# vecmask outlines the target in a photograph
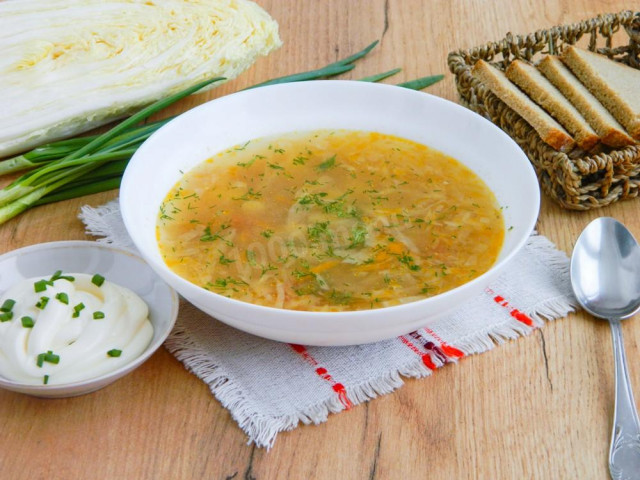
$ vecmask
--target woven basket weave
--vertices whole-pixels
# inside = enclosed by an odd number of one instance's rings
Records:
[[[584,37],[588,42],[588,49],[601,53],[640,70],[640,12],[625,11],[620,13],[603,15],[571,25],[558,26],[523,36],[509,34],[501,41],[489,43],[469,50],[461,50],[448,53],[448,65],[455,78],[455,82],[463,104],[494,122],[515,140],[528,156],[536,171],[542,190],[563,207],[576,210],[586,210],[607,205],[613,202],[638,196],[640,184],[640,145],[616,149],[608,149],[592,154],[561,153],[546,144],[532,127],[471,74],[471,69],[477,60],[482,59],[504,71],[511,61],[518,59],[533,62],[550,52],[561,53],[565,45],[574,44]]]

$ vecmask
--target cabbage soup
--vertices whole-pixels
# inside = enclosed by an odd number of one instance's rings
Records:
[[[157,219],[157,240],[165,263],[177,274],[204,289],[242,301],[285,309],[317,311],[365,310],[416,301],[450,290],[486,272],[496,260],[503,242],[505,231],[501,208],[485,183],[462,163],[431,148],[403,138],[373,132],[342,130],[322,130],[294,133],[253,140],[221,152],[186,173],[163,200]]]

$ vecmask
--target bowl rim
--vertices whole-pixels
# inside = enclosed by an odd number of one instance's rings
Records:
[[[148,267],[156,278],[167,288],[171,298],[171,311],[168,316],[169,320],[166,331],[161,333],[156,340],[151,342],[139,356],[115,370],[97,376],[74,382],[46,385],[32,384],[15,381],[0,376],[0,388],[5,388],[16,391],[24,391],[24,389],[39,393],[57,393],[78,388],[90,384],[99,384],[113,377],[117,380],[142,364],[160,348],[171,332],[176,322],[179,310],[179,296],[176,290],[164,281],[141,256],[131,250],[94,241],[82,240],[65,240],[37,243],[12,250],[0,255],[0,262],[27,253],[40,250],[67,248],[89,248],[101,251],[110,251],[118,255],[124,255],[142,263]]]
[[[361,82],[350,80],[316,80],[272,85],[237,92],[205,102],[181,114],[156,131],[135,153],[123,175],[119,198],[120,206],[125,226],[140,253],[154,270],[161,272],[163,277],[172,279],[170,283],[180,291],[184,288],[197,290],[202,294],[229,305],[245,310],[246,316],[273,315],[290,318],[297,317],[300,321],[314,323],[320,319],[335,319],[339,317],[345,321],[360,317],[369,316],[374,312],[384,312],[390,315],[402,316],[405,311],[421,306],[425,312],[424,318],[429,317],[429,305],[436,301],[441,302],[451,297],[455,297],[462,289],[478,289],[479,285],[487,286],[488,278],[492,278],[508,264],[521,250],[534,230],[540,207],[540,195],[539,188],[533,190],[535,196],[527,199],[529,216],[526,223],[521,229],[520,238],[503,257],[496,260],[489,270],[468,282],[440,294],[413,302],[367,310],[359,310],[336,312],[295,310],[255,304],[227,297],[190,282],[173,272],[161,259],[145,251],[138,236],[133,214],[134,206],[128,205],[127,198],[134,187],[132,178],[135,167],[146,155],[147,148],[177,125],[190,122],[192,118],[196,118],[209,108],[215,111],[218,105],[223,105],[245,96],[262,95],[276,91],[311,88],[336,89],[351,88],[366,89],[387,95],[409,96],[417,101],[440,104],[458,114],[477,122],[482,122],[507,144],[517,147],[520,158],[522,174],[528,176],[527,182],[539,184],[533,167],[515,141],[489,120],[454,102],[428,93],[407,89],[393,85]],[[226,319],[215,316],[220,321]],[[294,116],[288,111],[287,116]],[[252,137],[250,132],[246,138]]]

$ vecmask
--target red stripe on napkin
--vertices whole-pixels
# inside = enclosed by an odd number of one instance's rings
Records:
[[[426,327],[422,329],[440,343],[440,347],[443,352],[448,356],[452,358],[461,358],[465,356],[464,352],[450,345],[449,345],[432,330]]]
[[[420,357],[425,366],[431,370],[435,370],[437,367],[433,362],[429,353],[423,352],[407,338],[405,336],[401,336],[400,339],[403,343],[406,346],[417,355]]]
[[[444,364],[449,362],[451,358],[456,358],[463,355],[460,351],[445,344],[438,346],[430,339],[426,338],[418,332],[416,331],[409,334],[412,338],[420,343],[425,350],[429,352]]]
[[[297,353],[308,363],[315,368],[315,373],[324,380],[328,382],[336,393],[340,402],[347,410],[351,408],[352,404],[347,395],[346,389],[343,384],[338,382],[331,376],[326,368],[320,366],[317,360],[310,354],[305,346],[296,344],[289,344],[292,349]]]
[[[494,291],[489,288],[488,287],[485,291],[488,295],[492,296],[494,301],[501,306],[510,310],[510,314],[512,317],[528,326],[533,327],[534,325],[533,320],[527,315],[521,311],[516,308],[513,308],[509,302],[501,295],[497,295]]]

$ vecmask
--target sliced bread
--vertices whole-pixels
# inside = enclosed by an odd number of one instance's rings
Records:
[[[472,69],[472,74],[480,80],[499,98],[515,111],[534,128],[544,142],[559,151],[567,152],[575,146],[575,141],[563,127],[508,79],[504,73],[483,60],[478,60]]]
[[[612,147],[624,147],[635,143],[622,126],[610,113],[571,72],[556,55],[546,55],[536,66],[544,75],[577,109],[598,134],[602,143]]]
[[[520,87],[526,94],[559,122],[574,138],[578,146],[585,151],[591,150],[599,141],[599,136],[575,107],[563,96],[561,92],[532,65],[520,60],[514,60],[505,71],[507,78]]]
[[[619,62],[614,61],[603,55],[571,46],[563,52],[562,59],[577,77],[625,128],[634,139],[640,139],[640,71]]]

